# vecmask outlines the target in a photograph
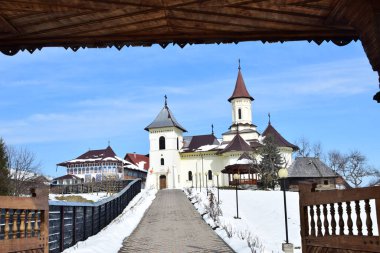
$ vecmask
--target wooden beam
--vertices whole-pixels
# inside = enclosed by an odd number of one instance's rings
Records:
[[[5,17],[1,16],[0,17],[0,27],[4,27],[6,31],[8,31],[12,33],[13,34],[19,34],[19,32],[15,26],[8,21]]]

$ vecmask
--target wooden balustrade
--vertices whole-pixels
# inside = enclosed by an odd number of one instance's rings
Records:
[[[48,192],[45,190],[32,190],[32,197],[22,197],[0,196],[0,222],[0,246],[1,252],[48,252],[48,216],[49,212],[48,199]]]
[[[332,253],[339,252],[343,253],[376,252],[380,252],[380,238],[379,234],[380,218],[380,187],[373,187],[344,190],[336,190],[321,192],[315,192],[315,185],[308,183],[302,183],[300,186],[300,198],[299,202],[300,208],[302,247],[302,253]]]

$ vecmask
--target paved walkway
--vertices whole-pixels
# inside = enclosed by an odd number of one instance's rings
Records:
[[[163,252],[167,253],[206,252],[233,252],[212,230],[203,220],[185,195],[181,190],[162,190],[157,193],[156,198],[145,214],[139,225],[131,235],[125,239],[119,253],[142,252]]]

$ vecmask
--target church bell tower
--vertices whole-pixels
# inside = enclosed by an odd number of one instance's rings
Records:
[[[179,184],[178,181],[180,158],[179,151],[182,147],[183,139],[183,133],[187,131],[178,122],[169,108],[167,102],[167,98],[165,94],[165,102],[164,106],[151,124],[150,124],[144,129],[149,132],[149,141],[150,145],[149,158],[150,166],[147,177],[147,186],[153,185],[156,189],[173,188],[177,188]]]
[[[234,90],[231,96],[228,100],[231,104],[232,114],[232,124],[229,128],[230,131],[223,134],[223,141],[231,141],[237,132],[241,134],[244,139],[258,139],[259,135],[256,130],[256,126],[252,122],[252,102],[254,99],[249,93],[247,89],[241,72],[240,61],[239,59],[238,74]]]

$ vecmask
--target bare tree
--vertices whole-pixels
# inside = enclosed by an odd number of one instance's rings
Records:
[[[312,145],[312,152],[313,156],[321,159],[324,160],[324,157],[323,150],[322,146],[320,142],[317,142]]]
[[[363,154],[356,150],[355,151],[351,151],[347,158],[347,163],[346,168],[345,175],[344,175],[347,181],[351,183],[356,187],[359,187],[363,181],[364,178],[367,177],[375,175],[376,171],[372,167],[367,164],[367,159]]]
[[[365,178],[373,176],[376,174],[376,170],[367,164],[367,160],[366,156],[361,153],[362,152],[356,150],[352,151],[348,154],[343,154],[338,151],[334,150],[328,153],[328,165],[338,174],[344,178],[347,182],[351,184],[355,187],[359,187],[362,183]]]
[[[374,177],[370,182],[368,185],[369,186],[371,186],[380,185],[380,170],[375,170]]]
[[[296,155],[298,157],[310,157],[311,152],[312,152],[311,148],[311,144],[310,144],[309,140],[303,137],[295,141],[295,143],[299,148]]]
[[[36,163],[35,154],[25,148],[16,148],[12,146],[7,146],[6,150],[8,159],[8,166],[10,173],[9,175],[11,180],[11,190],[10,194],[16,196],[27,193],[29,192],[29,188],[35,183],[39,176],[39,172],[40,164]]]
[[[299,148],[299,149],[296,154],[297,157],[316,157],[320,158],[324,160],[322,145],[320,142],[317,142],[312,144],[307,138],[303,137],[295,141],[295,143]]]
[[[347,156],[336,150],[331,150],[327,155],[327,162],[330,168],[335,172],[341,175],[342,175],[345,173],[345,169],[347,164]]]

